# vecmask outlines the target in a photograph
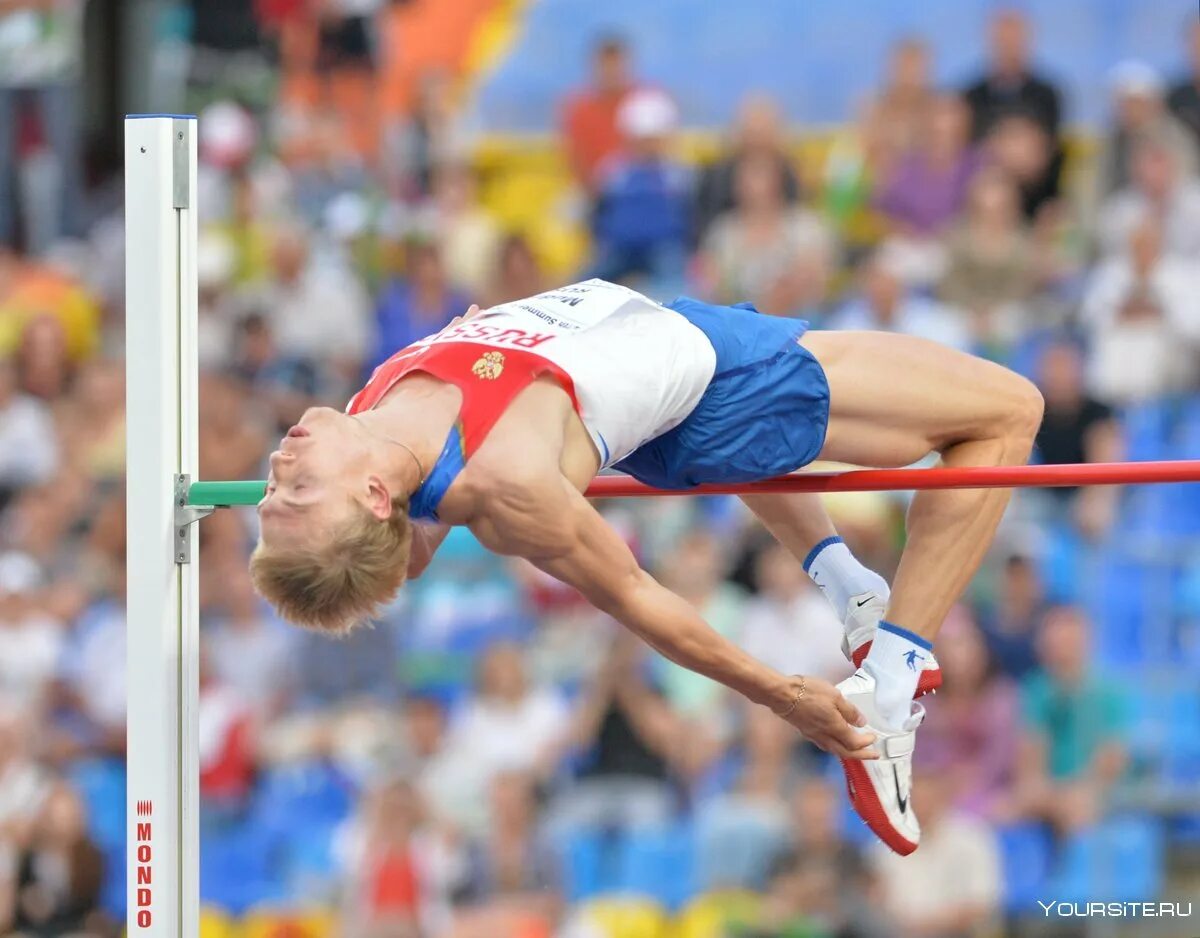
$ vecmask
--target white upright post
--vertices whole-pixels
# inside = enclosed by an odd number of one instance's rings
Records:
[[[197,472],[196,119],[172,115],[137,115],[125,119],[127,470],[127,738],[128,934],[158,938],[197,938],[199,913],[198,864],[198,586],[195,548],[196,526],[177,522],[177,477]]]

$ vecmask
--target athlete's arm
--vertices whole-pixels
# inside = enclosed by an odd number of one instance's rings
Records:
[[[563,498],[542,499],[542,505],[553,503],[557,544],[550,550],[528,558],[546,572],[579,590],[594,606],[612,616],[669,659],[721,683],[776,712],[788,710],[800,687],[800,678],[787,678],[755,659],[711,628],[690,604],[664,587],[640,568],[627,545],[578,491],[563,480]],[[875,737],[853,728],[865,722],[859,712],[829,683],[815,678],[805,678],[806,694],[785,719],[822,748],[843,757],[864,759],[877,757],[868,747]]]

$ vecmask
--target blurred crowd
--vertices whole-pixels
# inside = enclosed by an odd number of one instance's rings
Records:
[[[201,785],[206,928],[259,908],[298,910],[287,934],[477,938],[657,936],[669,914],[687,938],[946,938],[989,934],[1030,905],[1028,876],[1085,876],[1083,890],[1122,886],[1082,860],[1117,828],[1122,849],[1145,833],[1152,847],[1132,857],[1148,890],[1170,887],[1149,873],[1200,841],[1200,704],[1193,675],[1200,658],[1200,507],[1193,489],[1174,488],[1162,500],[1115,488],[1022,494],[989,562],[937,642],[947,681],[920,736],[915,799],[925,833],[920,851],[903,862],[864,838],[840,791],[840,768],[766,712],[654,655],[573,594],[529,567],[491,556],[460,531],[376,625],[337,643],[284,626],[252,592],[246,570],[254,513],[222,511],[202,524]],[[775,102],[753,93],[704,159],[687,157],[672,89],[639,80],[638,55],[618,34],[597,37],[590,83],[563,93],[558,146],[590,250],[578,270],[553,270],[529,233],[507,230],[481,199],[476,146],[454,75],[400,69],[387,55],[389,30],[412,3],[264,1],[196,4],[187,92],[200,103],[201,477],[260,479],[271,442],[311,404],[344,402],[376,363],[476,303],[490,306],[589,275],[623,281],[663,300],[681,292],[832,328],[899,330],[979,353],[1032,376],[1048,401],[1037,457],[1051,463],[1200,454],[1200,30],[1188,34],[1194,71],[1165,76],[1143,61],[1113,65],[1111,120],[1090,137],[1065,134],[1063,91],[1040,70],[1028,22],[1012,10],[995,13],[977,77],[960,89],[933,86],[931,52],[917,37],[897,41],[878,92],[814,149],[781,120]],[[123,913],[125,687],[124,558],[123,232],[120,214],[101,194],[82,199],[78,121],[83,0],[0,2],[0,536],[0,933],[112,935]],[[708,498],[610,502],[602,508],[650,571],[699,608],[713,626],[780,670],[843,677],[839,622],[794,558],[767,538],[736,499]],[[903,542],[903,495],[832,496],[829,510],[856,555],[890,577]],[[1151,686],[1173,694],[1158,712],[1144,703]],[[1108,579],[1140,586],[1098,596]]]

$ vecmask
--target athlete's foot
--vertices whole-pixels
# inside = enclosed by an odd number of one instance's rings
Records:
[[[879,754],[878,760],[842,760],[850,801],[857,814],[883,843],[900,855],[909,855],[917,849],[920,839],[920,827],[911,803],[912,755],[915,744],[915,732],[925,716],[920,704],[913,703],[911,714],[901,730],[886,729],[875,707],[875,679],[861,669],[837,685],[843,696],[865,716],[867,724],[863,729],[877,735],[873,745]]]
[[[884,616],[888,597],[873,591],[850,597],[844,617],[845,632],[843,643],[843,651],[856,668],[860,668],[870,649],[880,621]],[[913,699],[918,699],[939,689],[942,683],[942,671],[934,655],[930,653],[921,664],[921,672]]]

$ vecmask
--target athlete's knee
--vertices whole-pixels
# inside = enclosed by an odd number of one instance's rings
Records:
[[[1015,373],[1009,373],[1003,393],[1005,406],[1002,418],[1006,434],[1031,444],[1036,436],[1041,426],[1044,412],[1044,400],[1041,392],[1031,381]]]

